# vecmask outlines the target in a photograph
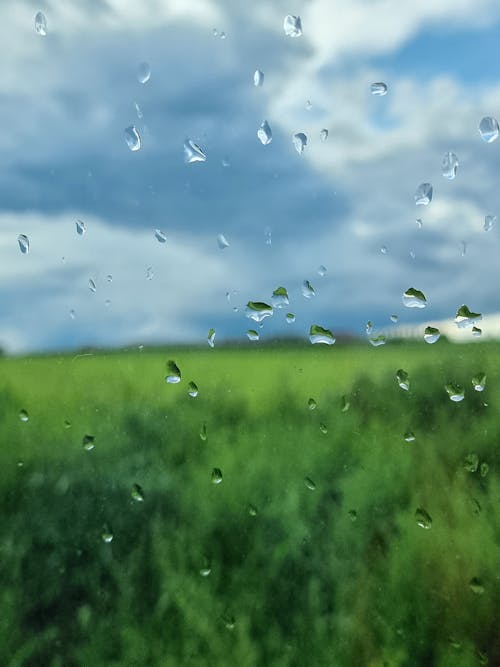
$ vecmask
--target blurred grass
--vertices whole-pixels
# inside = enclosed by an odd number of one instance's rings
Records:
[[[500,602],[499,451],[500,345],[490,343],[458,347],[442,341],[436,345],[390,344],[382,348],[356,346],[267,348],[147,351],[0,360],[0,663],[8,666],[137,665],[455,665],[500,664]],[[486,476],[464,470],[464,458],[473,452],[491,468]],[[451,403],[443,387],[450,380],[465,386],[465,401]],[[182,371],[181,384],[165,384],[166,359],[174,359]],[[429,531],[416,525],[415,511],[422,506],[433,519]],[[410,373],[411,391],[403,392],[394,379],[399,367]],[[480,370],[488,374],[485,392],[474,392],[470,380]],[[86,433],[95,436],[95,449],[85,452],[81,440]],[[189,379],[197,383],[201,392],[195,400],[186,395]],[[144,503],[130,498],[133,483],[144,489]],[[113,541],[107,545],[101,538],[105,525],[112,526]],[[222,469],[222,484],[211,484],[212,468]],[[479,577],[485,592],[474,593],[468,583]],[[350,410],[341,412],[341,395],[348,395]],[[416,441],[408,444],[402,436],[410,428]],[[204,442],[198,434],[205,423],[209,438]],[[19,420],[20,409],[28,410],[29,422]],[[212,572],[204,578],[199,571],[209,563]],[[306,488],[305,476],[314,481],[315,491]],[[309,410],[308,398],[315,398],[317,409]]]

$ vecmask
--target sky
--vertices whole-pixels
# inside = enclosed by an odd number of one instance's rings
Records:
[[[494,0],[422,0],[416,4],[390,0],[256,0],[250,3],[231,0],[3,0],[0,6],[1,94],[0,173],[0,348],[9,353],[180,342],[205,344],[209,328],[216,330],[216,345],[232,340],[251,345],[245,331],[260,327],[244,315],[247,301],[270,302],[273,289],[284,286],[291,304],[262,322],[261,340],[288,335],[307,338],[312,323],[342,334],[364,335],[368,319],[376,332],[450,322],[462,303],[484,315],[484,337],[499,332],[500,224],[485,232],[484,216],[500,214],[500,140],[486,144],[477,129],[484,116],[500,117],[500,85],[495,65],[500,55],[500,4]],[[426,309],[404,308],[401,294],[411,286],[425,292]],[[183,147],[186,138],[202,147],[207,161],[185,164]],[[459,163],[455,180],[444,179],[440,165],[446,152],[455,152]],[[428,206],[416,206],[414,195],[420,183],[432,183],[434,196]],[[301,17],[302,36],[286,36],[283,26],[286,15]],[[133,124],[142,139],[141,150],[130,151],[123,131]],[[272,129],[272,142],[263,146],[256,133],[264,119]],[[35,15],[41,10],[47,19],[47,35],[35,31]],[[299,155],[291,137],[304,132],[308,143]],[[148,63],[152,74],[144,84],[137,79],[141,63]],[[312,284],[316,296],[307,300],[301,292],[304,279]],[[387,95],[371,95],[371,83],[385,82]],[[18,235],[29,237],[29,253],[20,253]],[[254,71],[264,72],[263,86],[254,86]],[[85,221],[86,234],[77,235],[76,220]],[[230,245],[221,250],[216,237],[222,233]],[[155,238],[157,228],[166,234],[165,244]],[[287,311],[296,315],[294,324],[285,321]],[[327,141],[320,141],[321,129],[328,129]]]

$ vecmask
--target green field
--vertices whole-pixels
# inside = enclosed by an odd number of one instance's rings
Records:
[[[437,345],[393,343],[379,349],[361,345],[324,347],[258,347],[116,352],[0,360],[0,664],[10,667],[186,665],[199,666],[433,666],[500,665],[500,414],[500,344],[451,345],[442,340]],[[449,380],[465,386],[465,400],[452,403],[444,389]],[[183,375],[180,384],[165,383],[167,359],[175,360]],[[402,391],[395,378],[398,368],[409,372],[411,391]],[[471,380],[480,370],[488,374],[485,391],[475,392]],[[95,447],[88,452],[81,444],[85,434],[95,437]],[[189,380],[199,385],[199,397],[187,396]],[[222,483],[211,481],[214,467],[222,471]],[[416,437],[411,443],[403,438],[409,429]],[[20,420],[20,410],[27,410],[29,421]]]

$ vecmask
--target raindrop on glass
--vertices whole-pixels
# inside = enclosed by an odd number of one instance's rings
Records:
[[[387,340],[385,335],[381,334],[373,338],[370,338],[369,341],[372,346],[376,347],[385,345]]]
[[[170,384],[178,384],[181,380],[181,371],[173,360],[168,360],[167,365],[167,375],[165,381]]]
[[[74,309],[71,309],[69,315],[72,320],[75,320],[76,318],[76,313]]]
[[[416,205],[422,205],[427,206],[432,201],[433,191],[433,186],[429,183],[424,183],[419,185],[415,193],[414,197]]]
[[[226,238],[223,234],[219,234],[217,237],[217,243],[218,247],[222,250],[226,248],[230,245]]]
[[[247,317],[253,320],[258,323],[264,320],[264,319],[273,315],[273,307],[263,302],[257,302],[249,301],[246,306],[245,311]]]
[[[213,468],[211,475],[211,480],[213,484],[220,484],[222,481],[222,471],[218,468]]]
[[[317,270],[317,272],[320,277],[324,277],[325,276],[327,272],[327,268],[323,265],[320,265]]]
[[[93,450],[95,445],[95,437],[92,435],[87,434],[83,436],[82,441],[82,446],[84,450],[89,451]]]
[[[146,270],[146,279],[148,280],[152,280],[154,275],[152,267],[148,267]]]
[[[290,324],[295,322],[295,315],[292,313],[287,313],[286,316],[286,320],[287,324]]]
[[[479,462],[479,458],[477,454],[473,453],[470,453],[465,457],[463,466],[465,471],[472,473],[474,473],[478,470]]]
[[[395,314],[394,314],[390,316],[390,321],[395,324],[398,322],[398,316]]]
[[[323,128],[320,133],[320,139],[322,142],[326,142],[328,138],[329,133],[328,129],[324,128]]]
[[[86,225],[84,221],[80,220],[76,220],[75,224],[76,226],[76,231],[79,236],[83,236],[86,232]]]
[[[423,226],[423,220],[419,218],[420,219],[416,219],[416,223],[418,228],[421,229]]]
[[[467,305],[463,305],[458,308],[455,318],[455,322],[459,328],[465,328],[473,325],[478,321],[482,319],[482,314],[473,312],[469,309]]]
[[[194,381],[190,381],[188,385],[188,395],[193,398],[197,397],[199,392],[198,387]]]
[[[485,462],[482,462],[479,469],[480,475],[480,476],[484,478],[488,475],[489,469],[489,464]]]
[[[147,62],[143,62],[138,65],[137,70],[137,79],[139,83],[144,84],[148,82],[150,78],[151,74],[151,70],[150,66]]]
[[[350,409],[350,402],[347,396],[343,395],[341,398],[341,412],[345,413],[346,412]]]
[[[451,180],[455,179],[457,172],[459,164],[458,157],[452,152],[446,152],[442,160],[441,167],[442,174],[446,179]]]
[[[352,509],[348,511],[348,515],[352,522],[355,522],[357,519],[357,511],[353,509]]]
[[[427,303],[427,300],[423,292],[412,287],[409,287],[403,294],[402,299],[404,307],[413,308],[417,308],[421,309],[426,307]]]
[[[381,254],[386,255],[388,251],[387,246],[384,245],[380,247],[380,250]]]
[[[264,73],[260,70],[257,69],[254,74],[253,80],[255,88],[256,87],[260,87],[263,85],[264,81]]]
[[[332,345],[337,341],[329,329],[321,327],[320,325],[314,324],[310,326],[309,339],[312,344],[323,344]]]
[[[416,510],[415,514],[415,518],[418,526],[424,529],[430,529],[432,525],[432,520],[429,514],[424,508],[421,507]]]
[[[312,397],[308,399],[308,406],[309,410],[315,410],[317,406],[317,404],[314,398],[312,398]]]
[[[93,279],[89,279],[88,284],[88,286],[91,292],[96,293],[96,284],[94,280]]]
[[[256,517],[258,514],[258,509],[253,504],[249,504],[248,507],[248,512],[249,516],[254,517]]]
[[[265,243],[265,244],[271,246],[272,244],[272,231],[270,227],[268,226],[264,229]]]
[[[105,525],[101,534],[101,538],[104,543],[108,544],[112,542],[114,536],[111,528],[109,525]]]
[[[293,37],[298,37],[302,35],[302,29],[301,20],[299,16],[287,15],[284,20],[283,28],[286,36]]]
[[[388,88],[386,84],[382,82],[376,82],[371,84],[370,88],[372,96],[384,96],[388,93]]]
[[[144,492],[140,485],[136,483],[134,483],[131,490],[131,497],[134,501],[139,502],[143,502],[144,500]]]
[[[496,222],[497,218],[497,216],[493,215],[489,215],[485,216],[483,228],[486,232],[491,230],[494,226]]]
[[[469,586],[473,593],[477,595],[481,595],[484,593],[485,589],[482,580],[478,577],[473,577],[469,582]]]
[[[207,427],[205,422],[201,425],[199,436],[200,434],[200,439],[203,441],[207,441],[208,436],[207,431]]]
[[[326,435],[328,432],[328,430],[325,424],[324,423],[320,423],[319,428],[321,433]]]
[[[474,326],[472,328],[472,336],[475,337],[481,337],[482,333],[482,329]]]
[[[127,127],[124,131],[126,143],[129,149],[133,152],[138,151],[141,147],[141,139],[138,130],[132,125]]]
[[[270,144],[272,140],[272,131],[266,119],[261,124],[257,132],[257,136],[261,143],[264,145]]]
[[[305,107],[307,111],[311,110],[313,105],[312,104],[310,100],[307,100],[306,103]]]
[[[204,577],[205,577],[209,576],[212,570],[211,567],[210,561],[208,558],[204,558],[202,567],[199,570],[200,575]]]
[[[396,374],[396,380],[400,388],[406,391],[409,391],[410,386],[410,382],[408,373],[402,369],[399,369]]]
[[[304,480],[304,482],[306,486],[309,490],[313,491],[316,489],[316,485],[312,479],[308,477],[307,476]]]
[[[310,299],[314,297],[315,295],[315,291],[311,284],[308,280],[304,280],[302,286],[302,293],[305,298]]]
[[[285,287],[279,287],[274,290],[271,298],[271,302],[274,308],[278,309],[283,308],[289,304],[289,298],[288,293]]]
[[[21,422],[26,422],[29,420],[29,416],[27,411],[25,409],[21,409],[19,413],[19,418]]]
[[[206,156],[204,152],[199,145],[195,143],[190,139],[186,139],[184,143],[184,160],[186,164],[189,164],[199,162],[206,162]]]
[[[29,253],[30,245],[29,240],[27,236],[23,234],[20,234],[17,239],[19,247],[20,250],[22,254],[27,254]]]
[[[137,116],[139,120],[143,119],[143,114],[142,110],[137,102],[135,102],[134,105],[137,115]]]
[[[439,329],[431,326],[426,326],[424,333],[424,341],[429,344],[433,344],[437,342],[441,336]]]
[[[37,12],[35,16],[35,29],[36,33],[42,36],[47,36],[47,20],[45,16],[42,12]]]
[[[369,335],[372,333],[373,329],[373,323],[370,321],[368,321],[365,326],[365,330],[367,335]]]
[[[487,116],[488,117],[483,117],[479,124],[479,130],[481,138],[487,143],[492,143],[498,138],[500,131],[499,123],[495,118]]]
[[[486,382],[486,374],[482,372],[478,373],[472,380],[472,384],[475,390],[479,392],[480,392],[484,391]]]
[[[464,389],[461,385],[454,383],[448,383],[445,387],[447,393],[451,401],[456,402],[460,402],[464,399],[465,395]]]
[[[304,149],[307,144],[307,138],[305,134],[303,133],[298,133],[294,135],[293,136],[293,143],[295,148],[299,155],[301,155]]]
[[[410,442],[414,442],[416,438],[415,437],[414,433],[410,430],[407,430],[404,435],[404,440],[409,443]]]
[[[215,329],[211,328],[210,328],[208,333],[207,338],[208,345],[212,348],[214,347],[215,343],[215,338],[216,334]]]
[[[168,240],[167,239],[166,233],[159,229],[155,229],[154,231],[154,235],[156,239],[159,243],[164,243]]]
[[[250,329],[245,333],[250,341],[258,341],[260,336],[259,337],[259,333],[256,330]]]

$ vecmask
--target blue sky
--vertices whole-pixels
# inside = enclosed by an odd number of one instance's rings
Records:
[[[313,322],[339,332],[363,333],[367,319],[384,330],[395,312],[403,323],[450,321],[461,302],[492,316],[499,312],[498,228],[483,232],[484,215],[500,213],[497,169],[500,143],[484,144],[476,128],[484,115],[500,116],[500,83],[496,80],[494,63],[498,60],[500,7],[493,0],[424,1],[410,7],[395,0],[312,0],[242,3],[219,0],[154,1],[108,0],[30,2],[9,0],[0,7],[2,115],[0,183],[0,346],[10,352],[181,341],[203,343],[210,326],[217,330],[217,341],[246,340],[245,331],[253,326],[242,311],[247,300],[267,300],[280,284],[288,289],[296,323],[288,326],[281,310],[263,324],[262,338],[293,333],[304,338]],[[412,285],[426,292],[430,306],[418,313],[402,307],[401,293]],[[201,145],[207,156],[205,163],[183,164],[183,142],[188,136]],[[457,153],[460,163],[456,180],[446,181],[439,168],[446,150]],[[435,196],[428,207],[415,207],[413,194],[421,182],[432,182]],[[301,15],[303,36],[289,39],[282,30],[286,14]],[[124,129],[134,123],[143,139],[141,150],[132,153],[125,144]],[[263,147],[255,133],[265,118],[273,129],[273,143]],[[48,34],[44,37],[34,31],[34,14],[40,10],[47,14]],[[137,66],[146,60],[151,66],[151,79],[143,85],[136,78]],[[309,143],[299,157],[291,140],[296,132],[305,132]],[[371,97],[370,83],[385,80],[389,93],[384,97]],[[22,233],[30,237],[30,254],[20,254],[16,237]],[[305,300],[300,287],[306,278],[315,286],[316,298]],[[253,72],[258,68],[266,74],[262,88],[253,86]],[[88,232],[82,237],[76,234],[75,219],[85,220]],[[230,246],[220,251],[216,239],[223,232]],[[164,245],[153,237],[157,227],[168,236]],[[330,131],[326,143],[318,137],[323,126]],[[271,227],[272,245],[266,244],[265,228]],[[321,264],[329,270],[323,278],[316,271]],[[96,282],[95,294],[88,287],[89,278]],[[138,119],[135,104],[144,112]]]

